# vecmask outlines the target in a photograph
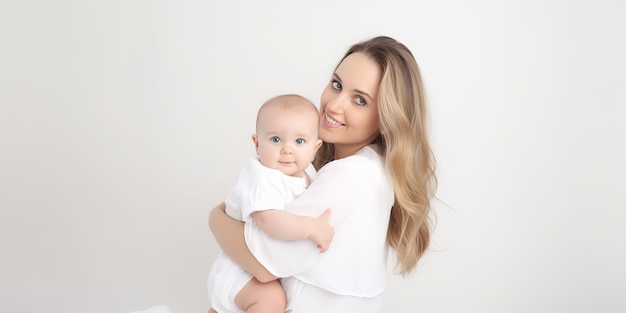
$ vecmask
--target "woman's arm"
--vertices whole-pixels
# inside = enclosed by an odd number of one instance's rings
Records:
[[[232,259],[245,270],[253,275],[258,280],[262,282],[269,282],[278,278],[273,275],[264,267],[257,260],[251,253],[246,244],[244,238],[244,223],[230,218],[225,212],[225,203],[221,203],[212,209],[209,215],[209,227],[219,245],[226,255]]]

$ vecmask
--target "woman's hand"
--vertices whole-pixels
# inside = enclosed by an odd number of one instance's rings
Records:
[[[323,253],[327,251],[331,242],[332,242],[335,233],[334,229],[328,222],[330,215],[330,209],[327,209],[321,216],[316,219],[313,219],[312,231],[309,237],[317,246],[319,250]]]

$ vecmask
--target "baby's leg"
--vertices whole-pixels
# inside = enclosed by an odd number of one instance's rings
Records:
[[[261,312],[271,312],[282,313],[285,311],[287,299],[285,293],[281,285],[278,280],[265,283],[261,283],[257,279],[253,277],[239,292],[235,298],[235,304],[241,309],[248,313]]]

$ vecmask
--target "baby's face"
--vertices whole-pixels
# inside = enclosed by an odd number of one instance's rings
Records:
[[[299,110],[284,110],[272,108],[263,115],[263,119],[259,121],[255,143],[257,148],[257,152],[261,163],[267,167],[279,170],[287,175],[294,176],[302,176],[304,171],[313,160],[315,153],[321,144],[321,140],[318,139],[318,118],[316,114],[310,112]]]

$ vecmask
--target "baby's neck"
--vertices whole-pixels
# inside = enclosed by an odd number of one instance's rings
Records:
[[[309,186],[310,182],[310,178],[306,171],[303,171],[301,172],[293,175],[289,175],[289,176],[301,178],[305,178],[307,188]]]

